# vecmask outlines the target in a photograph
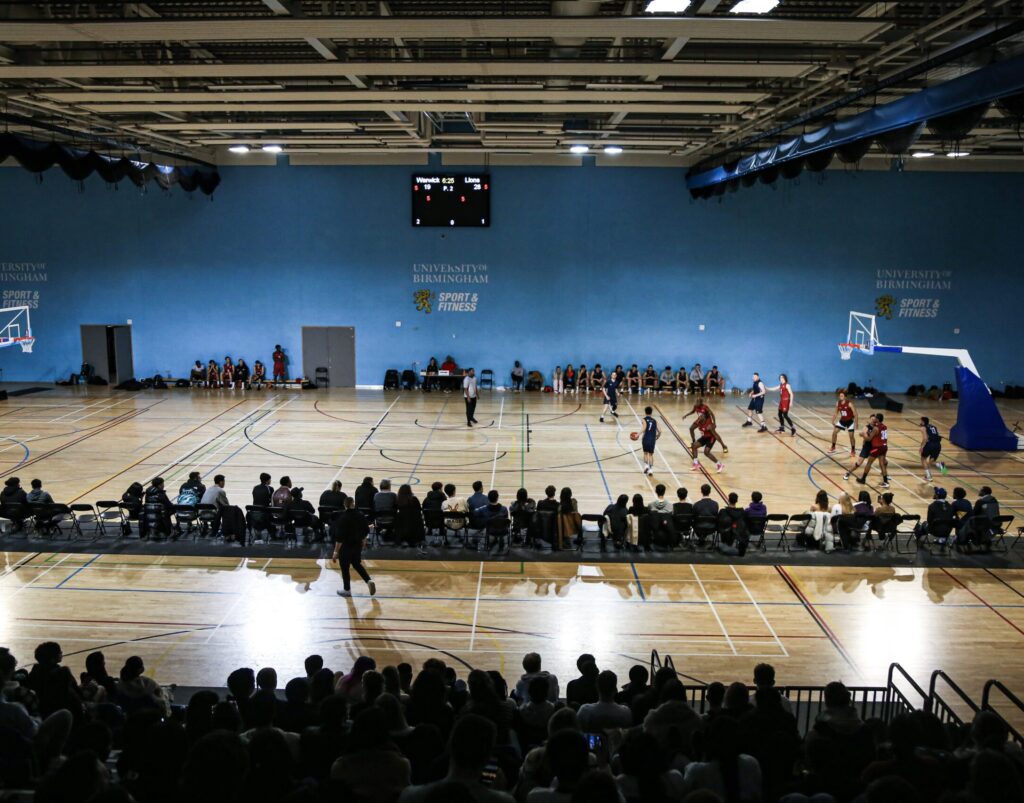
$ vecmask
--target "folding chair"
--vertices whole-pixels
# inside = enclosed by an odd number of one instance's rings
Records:
[[[73,531],[84,536],[81,527],[83,520],[87,523],[92,523],[94,530],[93,541],[97,538],[101,532],[100,523],[97,511],[91,504],[85,503],[77,503],[68,505],[74,519]],[[85,519],[85,515],[92,518]]]
[[[273,526],[271,508],[264,506],[258,506],[250,505],[245,507],[246,513],[246,528],[249,534],[249,541],[262,540],[254,537],[262,532],[266,532],[269,540]]]
[[[127,521],[124,515],[120,502],[116,500],[98,500],[95,505],[96,513],[96,524],[101,534],[106,535],[106,524],[112,521],[117,529],[117,535],[120,537],[123,533],[123,528]]]
[[[714,549],[718,541],[718,517],[709,515],[698,515],[694,518],[692,527],[694,535],[697,541],[697,546],[702,547],[707,545],[710,549]],[[705,542],[710,538],[711,543],[709,545]]]
[[[765,524],[756,544],[756,548],[763,552],[768,552],[768,537],[772,535],[777,536],[776,546],[775,547],[776,551],[785,551],[786,533],[790,516],[786,514],[777,514],[768,514],[765,518]]]
[[[288,513],[284,508],[273,506],[268,509],[270,517],[270,522],[275,531],[279,531],[283,533],[286,543],[288,539],[288,534],[287,530],[289,523]],[[268,541],[273,539],[268,537]]]
[[[847,551],[853,550],[865,537],[865,528],[868,523],[868,517],[862,514],[841,514],[835,518],[837,533],[840,539],[841,548]]]
[[[198,515],[197,505],[175,505],[173,509],[175,521],[175,528],[178,533],[182,535],[193,535],[194,541],[196,536]]]
[[[511,520],[506,516],[496,516],[487,520],[484,530],[484,547],[485,551],[489,551],[491,547],[491,543],[492,539],[496,539],[499,554],[507,553],[510,549],[510,544]]]
[[[445,534],[443,538],[444,547],[451,546],[448,541],[447,536],[449,533],[453,534],[458,538],[461,534],[462,545],[465,546],[468,538],[469,520],[468,514],[464,512],[452,511],[443,511],[444,518]]]
[[[288,522],[293,542],[298,546],[298,529],[301,528],[303,536],[303,540],[306,545],[312,543],[308,537],[308,533],[315,530],[315,523],[313,519],[313,515],[307,510],[294,509],[288,511]]]
[[[528,510],[517,510],[511,514],[511,537],[521,539],[520,543],[527,545],[531,542],[534,529],[534,524],[536,512]]]
[[[343,512],[342,508],[334,506],[318,506],[318,513],[320,520],[325,528],[328,528],[333,521]]]
[[[494,384],[494,373],[492,369],[482,369],[479,376],[478,385],[480,389],[488,388],[493,390]]]
[[[23,503],[6,503],[0,506],[0,518],[4,518],[10,520],[13,525],[18,525],[20,529],[24,529],[26,522],[31,522],[32,512],[29,506]]]
[[[672,513],[672,526],[675,532],[679,544],[692,551],[696,548],[692,543],[693,527],[694,517],[692,513]]]
[[[67,504],[55,503],[44,505],[44,514],[47,528],[52,528],[54,534],[59,535],[64,534],[61,528],[61,524],[70,523],[69,540],[76,531],[81,535],[81,531],[73,512]]]
[[[667,548],[670,552],[678,543],[678,537],[674,527],[672,514],[667,512],[652,512],[647,515],[652,547]]]
[[[578,552],[582,552],[584,548],[586,528],[585,525],[588,523],[596,525],[597,531],[599,538],[601,551],[606,551],[605,538],[603,532],[606,519],[605,515],[595,514],[582,514],[581,519],[582,523],[581,530],[578,542],[576,546]]]
[[[929,523],[926,532],[918,538],[916,546],[918,550],[924,548],[929,554],[933,554],[932,545],[938,546],[940,552],[944,553],[953,542],[956,536],[955,532],[956,520],[952,515],[947,518],[937,519]],[[908,552],[910,544],[910,536],[907,540]],[[911,537],[917,534],[912,533]]]
[[[992,548],[995,549],[997,541],[1000,546],[999,550],[1007,554],[1010,548],[1005,541],[1005,536],[1009,533],[1011,525],[1014,519],[1013,515],[1001,515],[991,518],[992,542]],[[1020,538],[1019,532],[1013,543],[1014,547]]]
[[[794,545],[797,551],[807,551],[805,547],[797,544],[797,537],[805,531],[808,524],[812,519],[811,513],[791,514],[781,535],[779,543],[781,548],[788,552],[794,551]]]
[[[171,537],[171,529],[170,516],[161,503],[143,503],[140,519],[140,537],[141,535],[141,525],[145,523],[146,534],[149,539],[157,540],[161,537],[166,538]]]
[[[902,517],[898,514],[878,514],[869,519],[869,533],[878,533],[879,542],[878,549],[888,549],[892,548],[893,542],[898,537],[898,530]]]
[[[538,510],[535,514],[535,535],[532,541],[534,548],[543,548],[539,545],[545,543],[552,549],[557,538],[557,513],[550,510]]]
[[[749,535],[748,548],[750,543],[755,543],[759,544],[763,541],[768,519],[767,516],[755,516],[745,515],[745,518]]]
[[[425,533],[425,537],[429,543],[430,536],[435,536],[438,540],[432,545],[437,546],[447,546],[445,519],[443,511],[439,508],[422,509]]]
[[[199,525],[193,529],[193,539],[196,540],[199,535],[206,536],[218,523],[220,515],[220,511],[214,504],[200,504],[196,506],[196,523]]]
[[[900,517],[893,543],[897,552],[901,552],[899,541],[899,537],[906,536],[906,551],[909,552],[909,547],[910,541],[920,529],[921,516],[918,514],[905,514]]]
[[[374,521],[374,539],[379,546],[385,542],[382,537],[385,532],[392,536],[392,546],[394,542],[394,533],[396,521],[396,512],[380,512],[375,514]]]

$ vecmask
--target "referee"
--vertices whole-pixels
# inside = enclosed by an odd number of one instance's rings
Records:
[[[474,423],[479,423],[475,418],[475,412],[478,393],[477,380],[475,376],[475,369],[469,368],[463,382],[463,387],[466,409],[467,426],[472,427]]]
[[[361,563],[361,552],[363,544],[368,535],[368,525],[362,513],[355,508],[355,501],[353,497],[347,497],[345,501],[345,509],[331,524],[330,530],[334,543],[332,562],[338,562],[340,557],[340,568],[344,587],[336,593],[343,597],[351,597],[350,567],[367,583],[370,596],[375,595],[376,586]]]

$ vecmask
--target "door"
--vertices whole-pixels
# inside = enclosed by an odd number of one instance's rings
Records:
[[[334,327],[304,326],[302,330],[303,338],[303,375],[315,381],[317,368],[327,368],[330,387],[355,387],[355,334],[354,327]]]
[[[133,358],[131,338],[131,327],[126,325],[81,325],[82,355],[82,362],[92,366],[97,376],[102,378],[113,386],[133,377]]]

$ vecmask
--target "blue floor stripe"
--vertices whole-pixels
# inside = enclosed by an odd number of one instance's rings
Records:
[[[56,588],[61,588],[82,571],[94,562],[99,559],[100,555],[95,555],[84,564],[69,575],[54,587]]]

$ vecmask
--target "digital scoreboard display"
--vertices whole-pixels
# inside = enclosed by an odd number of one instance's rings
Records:
[[[490,225],[490,174],[457,175],[447,174],[417,175],[413,176],[412,199],[412,225],[419,227],[486,227]]]

